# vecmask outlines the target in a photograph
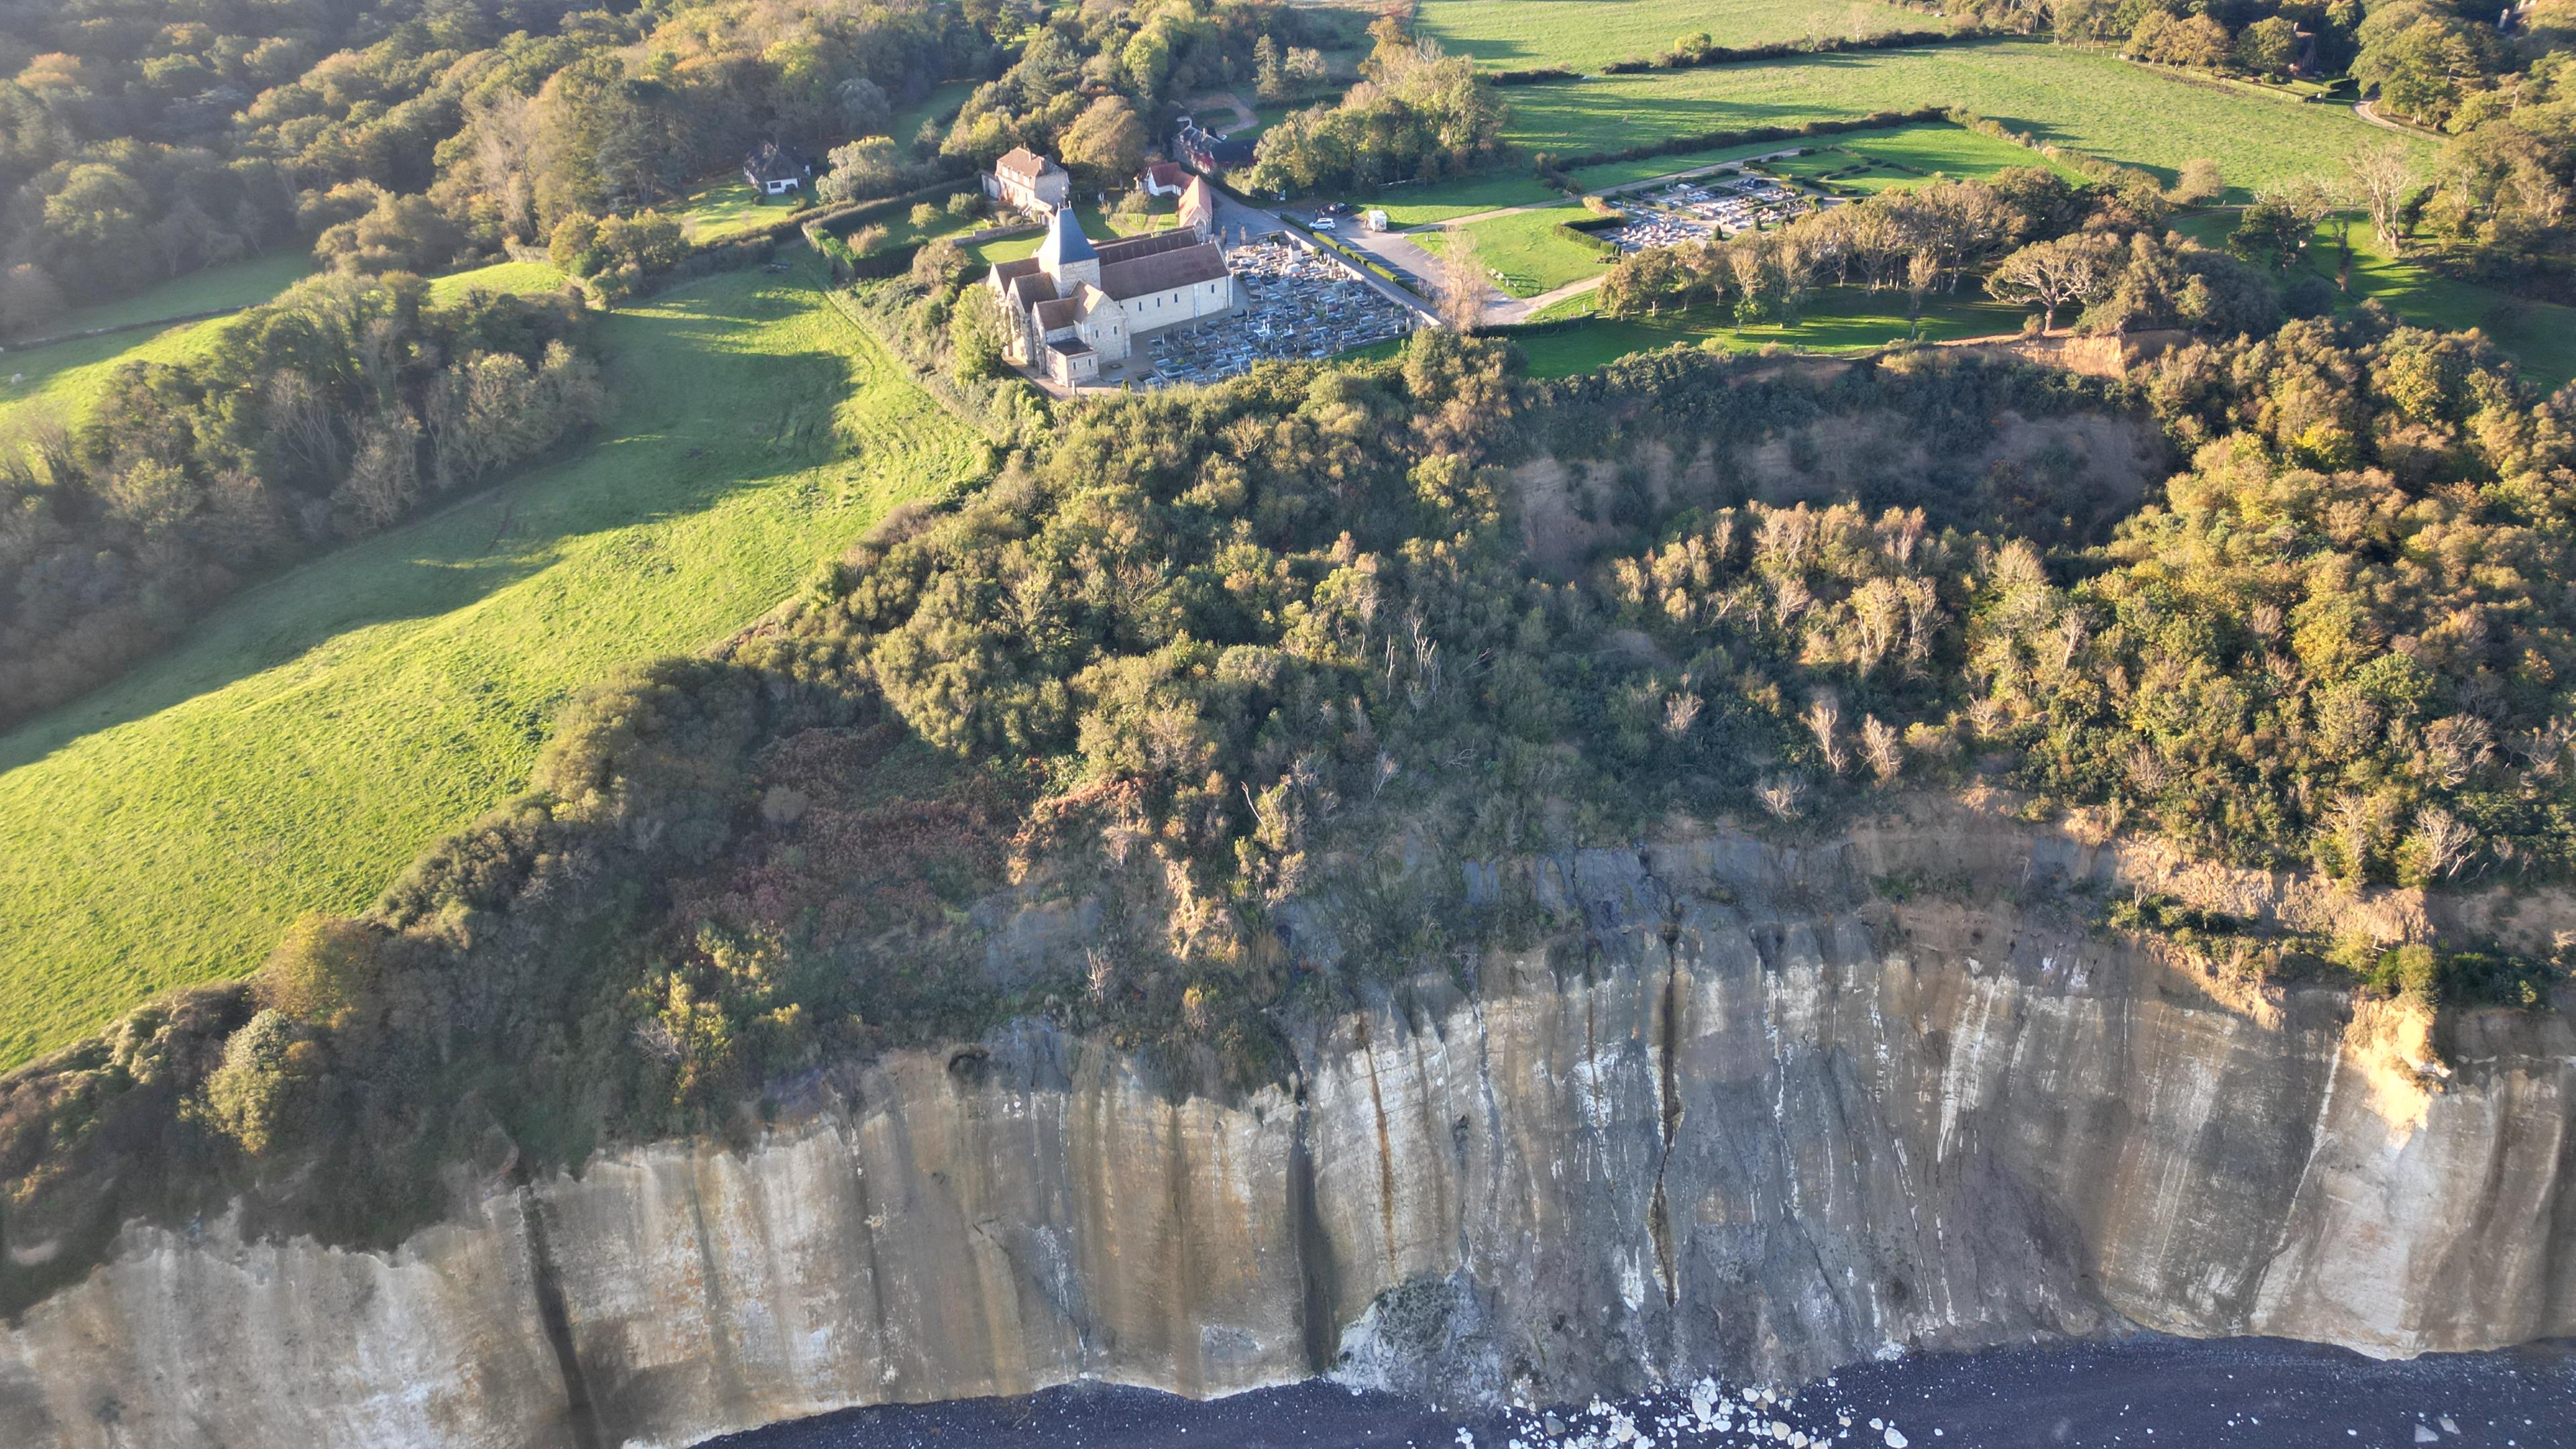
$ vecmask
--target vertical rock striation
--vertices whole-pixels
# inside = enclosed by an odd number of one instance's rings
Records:
[[[666,1444],[855,1403],[1023,1392],[1083,1375],[1211,1396],[1326,1370],[1435,1395],[1611,1393],[1684,1371],[1803,1378],[1894,1344],[1953,1347],[2138,1324],[2183,1334],[2277,1333],[2398,1355],[2576,1333],[2576,1209],[2564,1195],[2576,1040],[2565,1011],[2472,1014],[2448,1025],[2439,1064],[2418,1023],[2327,990],[2243,1000],[2050,911],[1872,885],[1940,864],[1991,880],[2135,874],[2138,861],[2009,839],[1986,860],[1954,838],[1885,830],[1805,853],[1731,837],[1476,871],[1478,891],[1531,893],[1565,925],[1537,949],[1478,961],[1472,993],[1443,978],[1379,992],[1308,1031],[1296,1080],[1232,1102],[1176,1095],[1116,1052],[1033,1025],[949,1053],[898,1052],[852,1073],[850,1089],[743,1151],[672,1141],[601,1154],[576,1174],[492,1187],[477,1209],[384,1255],[132,1226],[117,1258],[0,1334],[0,1443],[54,1446]]]

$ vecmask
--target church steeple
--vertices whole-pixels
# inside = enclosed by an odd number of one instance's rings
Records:
[[[1053,284],[1058,297],[1070,296],[1085,282],[1097,284],[1100,274],[1098,255],[1081,228],[1070,205],[1057,208],[1049,221],[1048,232],[1037,253],[1040,268]]]

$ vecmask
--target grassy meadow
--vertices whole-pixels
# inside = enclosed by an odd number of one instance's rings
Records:
[[[1722,45],[1740,48],[1819,37],[1836,37],[1943,28],[1937,17],[1865,0],[1424,0],[1419,9],[1419,30],[1438,38],[1448,52],[1471,55],[1489,70],[1558,65],[1590,71],[1606,63],[1664,52],[1683,36],[1706,30]]]
[[[1449,222],[1467,216],[1510,207],[1537,205],[1563,200],[1563,194],[1539,180],[1527,167],[1422,186],[1399,186],[1374,197],[1356,199],[1354,203],[1386,211],[1390,226],[1398,229]]]
[[[141,328],[96,338],[77,338],[30,350],[0,349],[0,426],[46,416],[68,422],[97,396],[116,367],[127,360],[176,361],[198,354],[210,343],[219,322],[197,322],[156,330]],[[264,256],[192,273],[129,297],[72,312],[47,329],[54,336],[248,306],[269,300],[313,270],[309,253],[283,248]]]
[[[428,290],[433,301],[450,302],[475,289],[531,295],[560,291],[570,279],[546,262],[514,262],[492,264],[431,279]]]
[[[1770,169],[1811,182],[1821,182],[1844,194],[1867,194],[1922,185],[1936,176],[1955,180],[1984,179],[2011,168],[2040,165],[2080,181],[2078,174],[2021,146],[1955,125],[1931,124],[1852,134],[1841,138],[1822,138],[1809,155],[1768,164]]]
[[[2143,167],[2170,181],[2188,158],[2213,157],[2235,192],[2301,175],[2333,173],[2354,147],[2398,134],[2370,128],[2342,106],[2298,104],[2241,90],[2172,78],[2103,54],[2039,42],[1999,41],[1985,44],[1846,54],[1607,77],[1513,89],[1507,137],[1525,151],[1572,155],[1625,148],[1666,136],[1768,124],[1791,125],[1935,105],[1958,106],[2099,157]]]
[[[744,270],[695,281],[602,320],[597,335],[617,413],[581,451],[391,534],[352,545],[221,605],[183,642],[105,689],[0,738],[0,997],[16,1007],[0,1029],[0,1069],[67,1042],[159,990],[250,970],[297,912],[364,906],[429,839],[472,818],[518,788],[559,704],[621,660],[709,644],[773,605],[811,568],[899,501],[941,494],[976,473],[984,446],[818,296],[810,260],[791,278]]]

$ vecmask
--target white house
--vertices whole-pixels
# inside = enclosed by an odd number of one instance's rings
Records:
[[[795,146],[772,140],[764,142],[747,155],[743,170],[747,181],[766,197],[801,191],[812,178],[813,167],[809,158]]]
[[[1092,244],[1069,207],[1056,210],[1036,257],[995,265],[987,281],[1013,328],[1009,358],[1066,386],[1097,380],[1102,366],[1126,360],[1141,335],[1235,312],[1239,295],[1221,244],[1213,239],[1213,199],[1204,197],[1195,214],[1185,195],[1181,227],[1143,237]],[[1191,190],[1204,193],[1203,181]]]

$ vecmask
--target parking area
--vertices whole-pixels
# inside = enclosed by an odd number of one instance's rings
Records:
[[[1237,315],[1138,337],[1138,347],[1124,363],[1101,370],[1102,384],[1147,387],[1217,381],[1243,373],[1260,361],[1319,359],[1407,334],[1415,315],[1355,278],[1338,263],[1273,235],[1240,245],[1228,252],[1245,305]]]
[[[1818,205],[1818,197],[1768,176],[1741,173],[1675,183],[1622,197],[1619,203],[1631,218],[1628,225],[1605,236],[1624,251],[1679,245],[1783,222]]]

